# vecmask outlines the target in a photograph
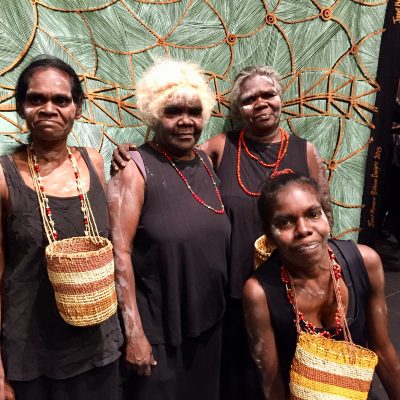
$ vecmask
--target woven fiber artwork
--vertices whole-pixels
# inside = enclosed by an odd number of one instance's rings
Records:
[[[364,206],[362,198],[367,155],[371,140],[372,118],[376,112],[375,99],[380,86],[376,79],[379,51],[387,4],[385,0],[120,0],[1,0],[0,6],[0,150],[4,153],[27,141],[25,123],[15,114],[14,87],[17,76],[32,58],[44,53],[55,55],[68,63],[78,72],[86,94],[86,103],[81,120],[74,125],[69,144],[94,147],[103,154],[107,172],[114,144],[126,142],[143,143],[146,129],[137,112],[134,87],[145,69],[161,56],[197,62],[202,66],[215,93],[216,105],[200,141],[237,126],[238,122],[230,113],[229,95],[233,79],[242,68],[249,65],[269,64],[283,76],[282,127],[289,133],[303,137],[316,145],[324,163],[331,190],[335,222],[333,237],[357,240],[360,229],[360,215]]]

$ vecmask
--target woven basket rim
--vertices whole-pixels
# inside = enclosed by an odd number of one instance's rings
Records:
[[[260,255],[266,257],[264,256],[269,256],[275,248],[275,247],[268,239],[267,234],[266,236],[265,234],[256,239],[254,243],[254,247],[256,252]],[[265,245],[265,248],[260,246],[262,246]]]
[[[80,236],[60,240],[54,242],[50,244],[46,247],[45,252],[46,257],[51,258],[87,258],[96,255],[101,255],[112,250],[113,246],[110,240],[101,236],[97,237],[87,236]],[[72,243],[78,240],[85,241],[89,241],[95,244],[95,240],[99,241],[103,246],[94,250],[91,250],[83,252],[84,251],[73,253],[75,252],[67,252],[63,251],[59,253],[56,249],[70,242]]]
[[[377,362],[377,356],[375,352],[369,349],[359,345],[342,340],[337,340],[330,338],[321,337],[321,336],[305,332],[301,332],[298,339],[305,343],[311,347],[317,350],[316,353],[323,354],[331,354],[335,355],[338,354],[338,349],[342,351],[342,356],[345,357],[348,355],[343,352],[343,348],[353,349],[359,352],[355,357],[360,360],[364,360],[368,359],[372,362],[376,360]],[[321,346],[317,343],[326,342],[328,339],[330,342],[330,347],[328,348],[325,346]],[[350,355],[350,351],[348,354]]]

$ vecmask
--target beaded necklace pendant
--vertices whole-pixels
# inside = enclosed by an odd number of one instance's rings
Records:
[[[248,189],[243,182],[241,176],[241,160],[242,148],[244,148],[245,152],[249,157],[257,162],[261,166],[265,168],[273,168],[273,171],[270,176],[273,177],[282,174],[289,173],[293,173],[293,170],[289,169],[279,170],[280,163],[285,156],[287,152],[289,141],[289,137],[287,133],[281,128],[279,128],[281,137],[280,144],[278,152],[276,161],[273,163],[267,163],[262,160],[257,156],[250,152],[246,144],[245,140],[244,129],[242,129],[239,135],[238,143],[237,158],[237,166],[236,170],[237,180],[239,185],[244,192],[248,195],[254,197],[258,197],[262,194],[259,192],[253,192]]]

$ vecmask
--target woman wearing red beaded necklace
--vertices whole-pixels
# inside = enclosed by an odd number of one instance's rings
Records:
[[[344,326],[343,315],[346,320],[354,343],[371,349],[378,355],[379,361],[376,370],[391,400],[400,400],[400,361],[388,335],[386,307],[384,293],[384,278],[381,260],[375,251],[368,247],[348,241],[328,240],[330,228],[326,214],[326,201],[322,198],[314,181],[294,174],[287,174],[268,180],[263,188],[259,203],[259,209],[265,232],[276,245],[277,251],[263,264],[245,284],[243,298],[245,319],[253,358],[259,368],[264,400],[288,400],[289,370],[295,351],[297,335],[296,318],[301,330],[339,340],[344,340],[343,333]],[[345,312],[340,312],[342,304]]]
[[[0,192],[2,204],[2,244],[0,253],[2,281],[2,359],[6,378],[10,381],[11,388],[0,373],[0,398],[13,399],[12,387],[18,400],[31,399],[53,400],[62,399],[76,400],[93,398],[106,400],[115,399],[118,394],[118,368],[119,348],[122,344],[122,337],[116,313],[109,319],[97,325],[86,327],[78,327],[67,324],[58,313],[53,289],[49,280],[45,258],[45,248],[48,244],[43,224],[48,224],[55,240],[87,235],[88,227],[88,213],[92,212],[100,235],[108,238],[108,218],[105,195],[105,184],[103,160],[100,154],[93,149],[67,146],[67,139],[75,121],[81,117],[84,94],[78,76],[70,66],[55,57],[43,56],[32,61],[21,73],[16,86],[16,105],[18,114],[25,120],[29,131],[29,145],[18,148],[12,155],[0,157]],[[45,212],[47,218],[42,218],[41,209]]]
[[[125,358],[130,369],[124,388],[127,398],[138,400],[146,399],[159,400],[219,400],[219,377],[222,319],[225,308],[225,288],[227,281],[227,262],[229,251],[230,225],[221,200],[218,180],[206,155],[193,147],[197,142],[214,105],[214,98],[203,75],[197,66],[183,62],[163,60],[158,62],[146,72],[137,85],[136,95],[141,118],[154,133],[153,139],[139,147],[132,155],[135,162],[130,162],[111,179],[108,188],[108,199],[115,256],[117,284],[121,295],[121,308],[125,331],[126,345]]]

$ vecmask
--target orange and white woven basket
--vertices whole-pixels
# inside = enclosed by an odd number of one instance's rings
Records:
[[[290,399],[295,400],[343,400],[347,399],[358,400],[367,400],[370,387],[375,367],[378,361],[377,355],[372,351],[347,341],[338,341],[302,331],[298,337],[297,346],[290,373]]]
[[[114,277],[114,262],[111,242],[104,237],[83,236],[55,241],[47,246],[45,251],[49,278],[54,289],[57,307],[62,318],[68,323],[75,326],[89,326],[101,323],[113,315],[117,309],[117,300]]]

